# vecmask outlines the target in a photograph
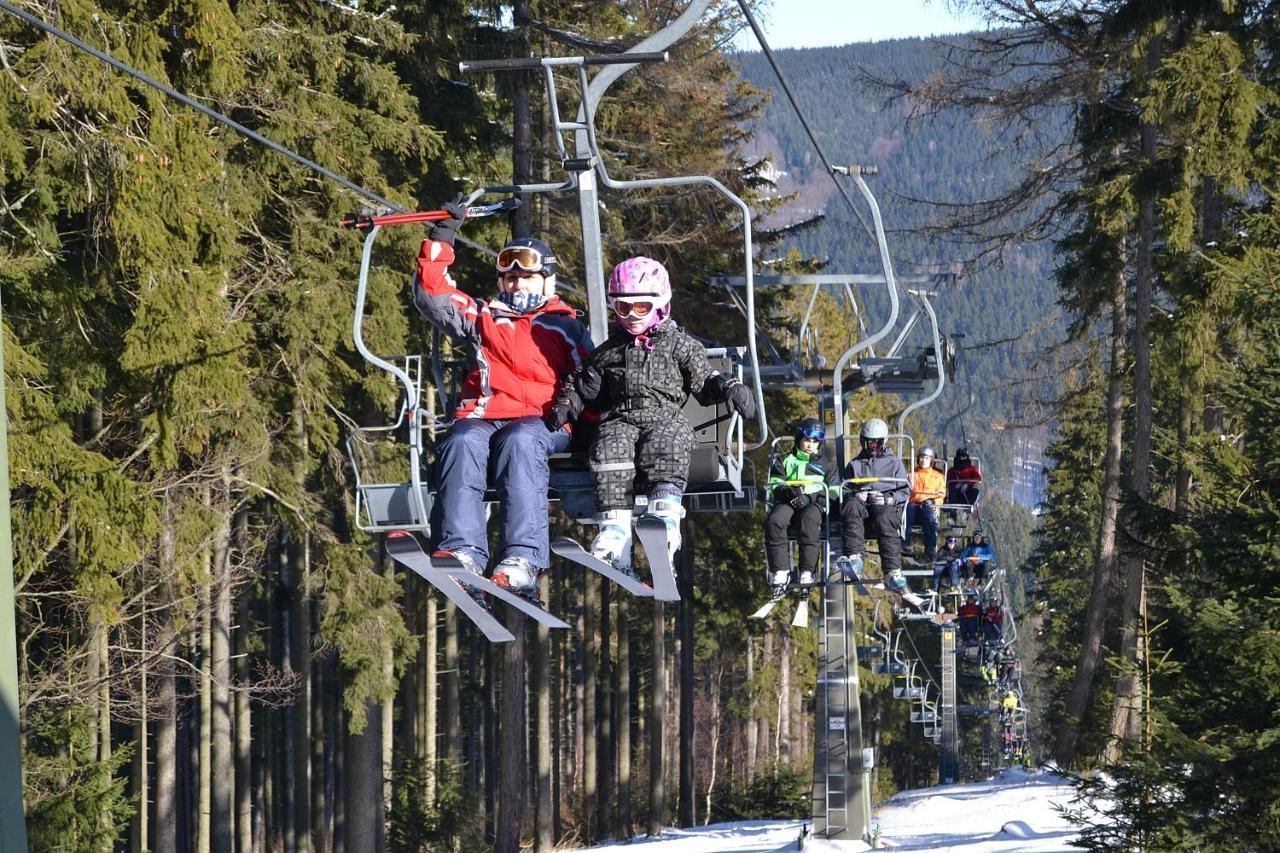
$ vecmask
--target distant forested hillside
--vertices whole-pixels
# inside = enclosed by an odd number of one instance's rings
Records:
[[[892,100],[862,82],[859,67],[877,78],[919,80],[944,70],[941,46],[928,40],[912,39],[840,47],[780,51],[775,54],[806,116],[832,163],[875,165],[880,172],[869,181],[879,200],[898,274],[931,270],[942,264],[956,270],[976,254],[976,248],[918,234],[919,225],[946,220],[944,208],[909,201],[968,202],[992,197],[1016,179],[1023,155],[1012,149],[1004,129],[981,126],[972,115],[956,112],[935,118],[909,118],[910,104]],[[956,290],[940,295],[935,303],[944,335],[965,335],[960,381],[924,412],[930,440],[952,447],[963,441],[979,452],[997,475],[1005,492],[1026,505],[1038,500],[1040,459],[1045,429],[1012,432],[998,427],[1035,418],[1034,398],[1046,396],[1053,388],[1046,382],[1027,382],[1035,353],[1061,336],[1049,244],[1021,244],[993,265],[983,265],[961,277]],[[841,200],[762,54],[739,54],[745,79],[775,93],[755,126],[754,155],[769,154],[781,175],[778,189],[799,194],[787,210],[789,222],[823,211],[826,220],[789,240],[804,254],[827,261],[827,271],[879,272],[874,242]],[[867,293],[872,319],[884,316],[888,305],[880,292]],[[1062,126],[1039,129],[1043,137],[1061,139],[1067,132],[1065,113]],[[850,181],[847,187],[870,224],[865,206]],[[976,399],[964,416],[951,418],[966,406],[971,391]]]

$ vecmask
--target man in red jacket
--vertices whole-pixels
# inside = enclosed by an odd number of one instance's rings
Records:
[[[539,575],[549,566],[548,505],[549,454],[566,450],[570,440],[568,427],[551,431],[543,421],[565,377],[593,351],[589,333],[573,309],[555,295],[556,258],[545,242],[529,237],[516,238],[498,254],[497,265],[499,293],[495,300],[477,300],[459,290],[447,271],[454,259],[453,241],[465,215],[459,202],[444,206],[454,216],[436,224],[420,251],[414,285],[414,302],[430,323],[468,348],[471,365],[451,427],[437,447],[438,498],[443,515],[437,554],[453,555],[470,571],[481,575],[489,560],[484,499],[490,471],[500,500],[498,561],[492,580],[534,598]]]

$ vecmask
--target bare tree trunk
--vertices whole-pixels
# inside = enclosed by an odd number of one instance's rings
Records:
[[[298,679],[298,687],[293,706],[293,785],[290,795],[294,810],[295,853],[310,853],[312,846],[312,747],[314,739],[312,735],[311,648],[311,604],[310,595],[311,555],[309,534],[303,529],[297,529],[290,535],[291,557],[294,584],[289,598],[291,634],[290,659]],[[296,488],[302,495],[307,491],[305,463],[309,450],[301,400],[295,398],[292,427],[299,451],[292,472]]]
[[[769,750],[770,738],[770,717],[768,705],[762,703],[758,709],[758,740],[763,752],[770,754],[773,761],[778,761],[777,747],[775,742],[772,751]],[[766,633],[763,640],[763,648],[761,658],[761,666],[770,666],[774,656],[774,634]],[[763,760],[765,755],[760,755]]]
[[[664,769],[664,732],[663,719],[666,709],[666,686],[667,670],[665,646],[664,604],[656,600],[654,607],[652,678],[648,726],[649,750],[649,810],[647,832],[651,837],[660,835],[665,824],[666,812]]]
[[[597,710],[596,706],[597,688],[596,664],[597,660],[596,621],[595,615],[597,583],[589,572],[584,581],[583,610],[583,697],[582,714],[584,733],[582,757],[582,773],[584,841],[590,845],[598,838],[595,806],[597,793]]]
[[[458,627],[456,606],[451,602],[447,602],[445,609],[444,689],[443,700],[444,758],[456,763],[462,755],[459,682],[459,672]]]
[[[627,596],[620,596],[617,603],[617,627],[618,661],[617,667],[618,687],[617,697],[618,789],[619,820],[622,838],[630,838],[633,832],[631,751],[632,747],[631,731],[632,727],[629,604]]]
[[[705,799],[704,826],[710,822],[714,793],[717,777],[717,768],[721,731],[721,711],[720,693],[723,677],[723,666],[718,663],[716,669],[716,676],[713,688],[710,692],[711,708],[710,756],[710,772]]]
[[[747,689],[750,696],[750,711],[747,716],[746,725],[746,776],[748,782],[754,781],[758,754],[758,726],[756,722],[756,703],[754,695],[750,694],[754,687],[755,669],[754,638],[748,635],[747,640],[746,678]]]
[[[133,759],[132,790],[137,799],[136,812],[132,822],[131,842],[130,853],[147,853],[151,848],[149,837],[150,827],[149,812],[151,801],[149,772],[150,752],[149,734],[151,697],[148,673],[148,668],[143,666],[139,675],[139,718],[134,727],[135,737],[135,754]],[[148,598],[145,590],[148,581],[145,563],[141,575],[142,592],[139,637],[140,658],[147,658],[149,643],[149,627],[147,618]]]
[[[514,641],[504,646],[505,654],[502,687],[498,815],[496,852],[501,853],[518,853],[525,810],[528,772],[527,749],[528,728],[526,713],[526,645],[527,625],[524,615],[513,609],[508,609],[507,627],[515,637]]]
[[[777,745],[775,749],[779,763],[791,764],[791,690],[790,648],[789,635],[784,634],[781,640],[781,648],[779,658],[779,688],[777,729],[775,735]]]
[[[380,853],[384,847],[384,828],[382,764],[382,706],[378,702],[368,701],[365,708],[367,717],[365,729],[358,733],[351,731],[348,723],[346,728],[343,774],[345,792],[343,809],[345,849],[354,853]]]
[[[596,716],[597,770],[598,774],[597,793],[597,838],[609,838],[613,836],[611,815],[613,780],[613,750],[614,740],[613,717],[614,673],[611,657],[611,584],[601,583],[600,596],[599,666],[596,680],[598,687]]]
[[[534,776],[534,853],[548,853],[554,848],[552,794],[552,757],[556,748],[552,737],[551,696],[552,671],[556,661],[552,653],[549,628],[539,623],[535,630],[534,658],[531,675],[536,722],[532,747],[535,757],[533,762]],[[549,577],[544,575],[541,581],[540,595],[544,601],[551,602]]]
[[[1144,503],[1149,495],[1149,472],[1152,444],[1152,380],[1149,324],[1154,287],[1155,201],[1146,189],[1139,205],[1135,271],[1134,330],[1134,431],[1131,450],[1129,487],[1136,502]],[[1140,547],[1131,546],[1125,560],[1125,590],[1121,613],[1120,668],[1117,675],[1109,738],[1103,760],[1109,763],[1119,762],[1126,744],[1136,737],[1141,719],[1142,697],[1140,633],[1142,612],[1145,604],[1145,562]],[[1153,165],[1156,155],[1156,127],[1147,121],[1141,128],[1142,162]],[[1153,73],[1159,66],[1159,46],[1157,42],[1149,47],[1148,70]]]
[[[1095,553],[1094,578],[1084,617],[1080,654],[1065,713],[1055,741],[1054,755],[1060,765],[1066,767],[1073,762],[1080,730],[1101,656],[1102,635],[1105,630],[1107,595],[1115,574],[1117,518],[1120,495],[1119,487],[1124,401],[1123,393],[1126,325],[1126,294],[1123,274],[1117,271],[1112,286],[1112,319],[1110,372],[1107,395],[1107,439],[1103,465],[1101,516]]]
[[[177,765],[178,753],[177,724],[177,697],[174,668],[171,658],[176,652],[175,629],[172,607],[174,596],[172,579],[174,575],[175,535],[170,494],[166,493],[164,500],[158,567],[162,580],[159,585],[161,602],[156,630],[157,646],[161,654],[157,662],[156,683],[157,711],[155,745],[155,814],[154,853],[178,853],[178,807]]]
[[[196,853],[210,853],[212,782],[211,770],[212,738],[212,673],[211,669],[212,625],[211,583],[205,582],[200,585],[199,592],[198,638],[199,646],[199,722],[197,751],[198,795],[196,845]],[[206,577],[212,577],[212,561],[210,552],[206,547],[202,555]],[[207,508],[212,509],[207,489],[203,498]]]
[[[248,589],[236,599],[236,618],[234,671],[237,687],[234,696],[235,732],[235,763],[236,833],[235,850],[239,853],[249,853],[253,848],[252,805],[252,720],[250,693],[248,689],[249,677],[248,647],[250,614]],[[248,512],[242,508],[237,514],[235,522],[237,551],[244,554],[248,543]]]
[[[694,567],[694,532],[692,520],[687,516],[684,522],[683,547],[678,553],[678,575],[681,599],[679,604],[680,662],[679,715],[680,719],[679,750],[679,827],[686,828],[696,825],[696,812],[694,768],[695,734],[694,707],[695,699],[693,583]]]
[[[211,778],[210,803],[210,841],[212,853],[230,853],[233,849],[234,826],[232,820],[232,804],[234,777],[232,772],[231,657],[232,578],[231,567],[231,518],[226,514],[230,506],[229,475],[224,475],[218,498],[224,512],[215,536],[213,552],[212,593],[209,672],[212,684],[209,719],[211,738],[209,759]]]
[[[421,731],[422,747],[421,753],[428,771],[425,789],[426,806],[433,807],[436,801],[437,775],[440,769],[438,759],[436,734],[437,730],[438,630],[438,612],[435,594],[423,589],[426,611],[426,626],[424,639],[421,648],[423,663],[420,674],[422,682],[422,727]]]

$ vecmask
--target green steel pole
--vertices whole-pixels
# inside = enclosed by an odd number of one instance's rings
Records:
[[[7,413],[4,403],[4,362],[2,340],[2,312],[0,312],[0,853],[26,853],[27,847],[23,801],[19,728],[18,723],[18,689],[17,656],[10,507],[9,475],[7,441]]]

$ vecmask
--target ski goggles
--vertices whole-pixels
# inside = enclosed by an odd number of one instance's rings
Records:
[[[545,261],[554,261],[554,257],[545,258],[541,252],[531,247],[518,246],[502,249],[497,258],[496,267],[498,272],[505,273],[517,268],[524,271],[534,273],[543,271]]]
[[[645,318],[655,309],[656,303],[649,301],[631,301],[613,300],[612,309],[619,318]]]
[[[823,428],[819,427],[807,427],[801,429],[799,433],[801,438],[820,442],[825,440],[825,432]]]

